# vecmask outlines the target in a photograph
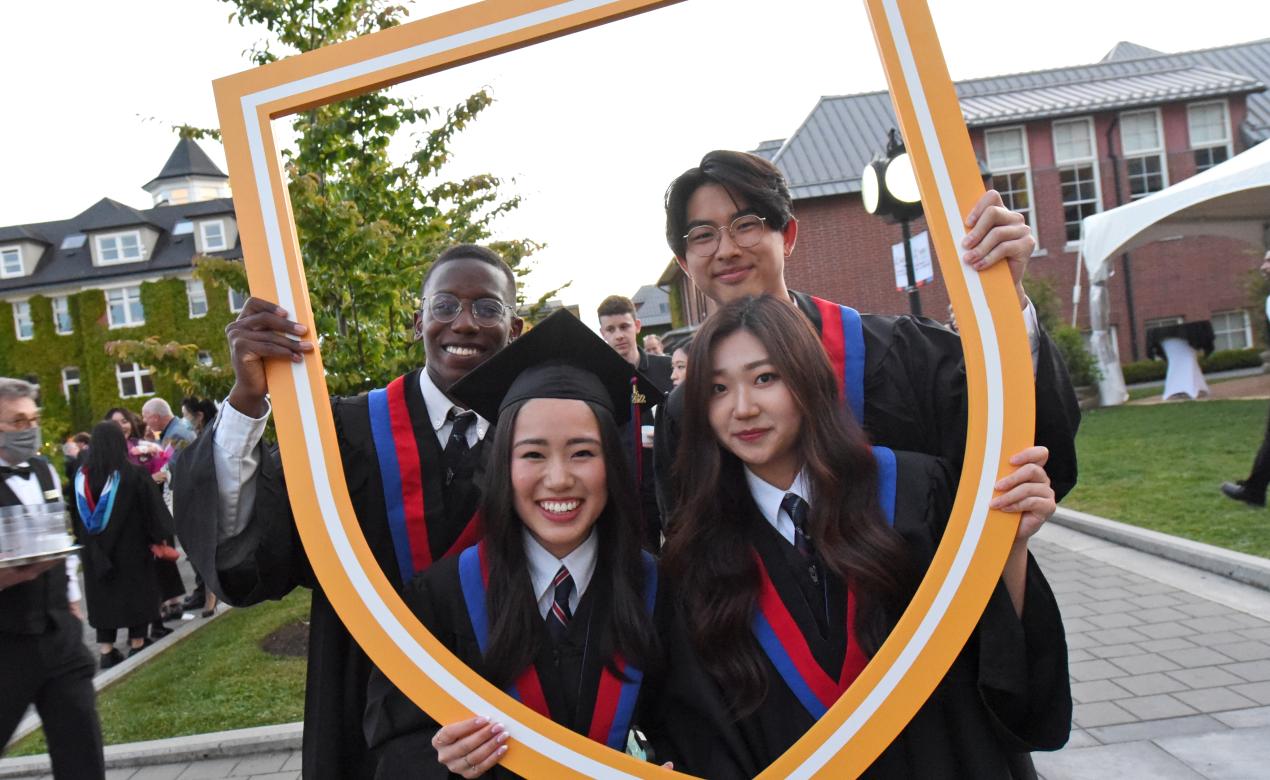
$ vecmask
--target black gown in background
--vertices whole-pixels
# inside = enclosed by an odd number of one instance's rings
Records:
[[[178,533],[194,565],[213,592],[232,605],[243,606],[284,597],[297,586],[312,588],[303,743],[303,776],[307,779],[348,780],[365,776],[368,770],[362,728],[367,682],[373,665],[338,618],[315,578],[296,531],[276,446],[264,449],[256,479],[256,495],[249,522],[238,536],[218,542],[216,526],[217,488],[213,456],[214,436],[207,432],[188,447],[178,461],[175,498]],[[402,585],[386,513],[379,463],[373,441],[367,395],[332,399],[332,410],[345,477],[354,510],[375,559],[396,588]],[[443,485],[442,450],[431,424],[416,370],[404,378],[405,395],[423,470],[429,546],[434,560],[441,558],[457,540],[477,507],[485,447],[483,439],[467,453],[468,463],[457,471],[473,470],[471,480],[456,479],[447,495]]]
[[[1035,561],[1029,558],[1024,613],[1018,618],[1004,585],[997,586],[974,633],[941,683],[905,729],[864,773],[866,778],[990,778],[1035,777],[1028,751],[1057,749],[1066,743],[1070,728],[1071,706],[1065,639],[1056,601]],[[761,655],[767,678],[767,696],[756,712],[739,720],[730,715],[719,688],[700,665],[686,632],[684,615],[676,615],[668,644],[669,674],[660,704],[660,733],[683,771],[713,780],[754,777],[790,747],[815,722],[765,657]],[[780,596],[804,635],[817,662],[836,680],[845,650],[845,594],[836,577],[828,576],[828,617],[819,620],[806,595],[813,586],[792,547],[752,508],[752,538]],[[898,451],[898,482],[895,525],[924,571],[937,547],[951,504],[948,468],[936,458]]]
[[[961,336],[932,320],[922,318],[861,314],[865,351],[865,398],[863,427],[873,443],[890,448],[939,456],[952,465],[954,476],[959,475],[964,456],[967,425],[967,390]],[[1035,372],[1035,443],[1050,449],[1046,470],[1059,501],[1077,484],[1075,439],[1081,412],[1064,362],[1049,336],[1042,329],[1039,333]],[[671,508],[673,483],[672,467],[677,450],[683,412],[683,388],[678,388],[668,397],[658,418],[654,443],[658,498],[666,515]],[[820,334],[823,328],[819,311],[807,294],[791,291],[791,297]]]
[[[544,621],[535,621],[535,665],[553,720],[581,734],[588,734],[601,676],[611,643],[605,620],[610,613],[611,584],[598,567],[561,641],[554,645],[548,636]],[[366,738],[376,765],[375,780],[438,780],[458,777],[437,761],[431,739],[440,726],[404,695],[377,669],[370,678],[365,725]],[[402,596],[424,626],[470,668],[485,676],[482,656],[465,604],[456,556],[443,560],[413,580]],[[646,725],[640,716],[654,708],[652,701],[663,688],[658,667],[646,670],[632,724]],[[669,633],[666,591],[659,587],[654,617],[659,637]],[[511,771],[497,767],[485,777],[517,777]],[[525,588],[531,587],[526,573]]]

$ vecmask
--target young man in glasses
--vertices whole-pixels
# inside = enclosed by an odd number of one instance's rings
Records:
[[[439,254],[425,277],[413,331],[426,349],[426,365],[368,394],[331,400],[347,487],[365,538],[386,576],[399,588],[431,563],[476,541],[473,514],[479,502],[483,452],[491,425],[447,396],[450,385],[519,336],[524,324],[514,311],[516,288],[514,273],[496,252],[474,245],[458,245]],[[363,737],[365,687],[372,664],[339,620],[313,576],[296,532],[277,451],[268,451],[259,443],[269,412],[263,363],[269,358],[300,362],[312,348],[304,328],[271,302],[253,298],[227,330],[236,381],[210,435],[199,437],[178,462],[176,501],[179,532],[195,566],[215,593],[234,606],[283,597],[298,585],[312,588],[302,776],[306,778],[355,778],[369,775],[373,764]]]
[[[942,456],[959,473],[965,450],[967,404],[964,360],[959,335],[930,319],[859,314],[845,306],[788,289],[784,275],[785,262],[794,252],[798,227],[788,186],[782,173],[771,162],[752,154],[715,150],[670,183],[665,199],[667,240],[681,268],[707,297],[721,305],[746,296],[771,295],[798,307],[819,333],[837,373],[845,378],[846,402],[876,445]],[[1009,264],[1031,341],[1036,384],[1036,444],[1048,447],[1048,461],[1043,464],[1059,499],[1076,484],[1075,436],[1080,412],[1066,369],[1056,348],[1037,323],[1035,313],[1023,290],[1022,279],[1035,243],[1023,216],[1005,209],[998,193],[989,190],[969,213],[962,259],[979,271],[1003,260]],[[665,513],[672,494],[671,471],[677,446],[683,396],[675,391],[663,405],[654,442],[659,496]]]

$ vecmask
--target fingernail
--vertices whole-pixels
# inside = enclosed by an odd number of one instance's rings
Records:
[[[305,325],[299,323],[295,323],[292,327],[293,331],[298,334],[304,334],[307,330]]]
[[[974,261],[977,257],[976,252],[968,252],[963,255],[963,260],[968,263]]]
[[[500,747],[497,752],[499,756],[505,755],[508,749],[508,746],[504,745],[504,746]]]
[[[281,307],[276,307],[275,312],[276,314],[283,317],[288,316],[288,312]]]
[[[986,263],[980,262],[974,265],[975,270],[979,271],[983,270],[988,267]]]
[[[480,716],[475,719],[475,724],[484,726],[483,725],[487,724],[490,720],[488,716]]]
[[[500,743],[505,742],[509,737],[509,735],[505,730],[497,735],[496,740]]]
[[[496,735],[500,733],[505,731],[505,727],[500,723],[494,724],[491,728],[491,734]]]

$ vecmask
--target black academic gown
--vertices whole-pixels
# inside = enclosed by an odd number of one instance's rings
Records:
[[[345,780],[367,776],[366,747],[362,734],[366,684],[373,664],[348,633],[316,581],[295,528],[277,449],[264,446],[256,479],[256,497],[249,522],[238,536],[218,542],[216,527],[217,494],[212,435],[202,435],[184,451],[178,463],[175,495],[178,532],[193,564],[211,590],[228,603],[241,606],[284,597],[297,586],[312,588],[303,746],[303,776],[307,779]],[[386,514],[380,470],[372,438],[367,395],[332,399],[332,410],[345,477],[354,509],[373,556],[396,588],[402,585]],[[441,468],[442,450],[432,427],[415,370],[404,378],[404,389],[423,468],[429,544],[434,561],[444,556],[458,539],[478,505],[485,447],[484,440],[468,451],[471,480],[455,480],[447,497]]]
[[[1057,749],[1067,741],[1072,711],[1065,639],[1056,601],[1035,561],[1029,558],[1024,614],[1017,618],[1004,584],[997,586],[974,633],[942,682],[904,730],[863,774],[867,778],[992,778],[1035,777],[1028,751]],[[661,703],[661,736],[670,741],[678,769],[713,780],[753,777],[787,750],[815,722],[760,650],[769,690],[756,712],[738,720],[729,715],[719,688],[700,665],[685,632],[685,615],[676,615],[668,645],[670,673]],[[846,648],[845,592],[835,576],[826,577],[828,598],[809,599],[814,587],[796,552],[752,506],[751,538],[783,600],[823,669],[837,679]],[[938,459],[899,451],[895,526],[923,571],[934,555],[951,505],[950,474]]]
[[[542,621],[535,621],[535,665],[553,720],[581,734],[588,733],[609,640],[604,618],[610,614],[611,586],[598,567],[560,644],[553,644]],[[420,710],[377,669],[371,675],[365,724],[366,738],[377,763],[376,780],[436,780],[458,778],[437,761],[431,739],[440,726]],[[465,664],[484,676],[481,653],[465,604],[456,557],[438,563],[410,584],[402,597],[427,629]],[[652,703],[663,687],[658,668],[646,670],[632,725],[646,726],[641,718],[654,707]],[[660,637],[669,631],[666,590],[659,587],[654,619]],[[499,767],[485,777],[517,777],[511,772]],[[531,587],[526,573],[525,588]]]
[[[967,424],[967,390],[961,337],[933,320],[922,318],[861,314],[865,351],[865,394],[863,426],[873,443],[895,449],[936,455],[948,461],[958,476],[964,456]],[[1079,407],[1065,364],[1049,336],[1042,329],[1038,334],[1035,382],[1036,412],[1035,443],[1050,449],[1046,470],[1057,498],[1061,500],[1075,485],[1077,477],[1075,438],[1080,419]],[[664,514],[672,507],[672,466],[677,450],[683,407],[683,387],[672,392],[658,418],[654,444],[658,495]],[[820,334],[823,326],[818,309],[807,294],[790,291],[795,303]]]
[[[656,472],[654,466],[654,450],[641,447],[638,473],[634,459],[637,439],[643,438],[629,423],[620,427],[619,431],[623,447],[623,451],[627,453],[633,474],[638,474],[638,489],[641,511],[645,526],[644,531],[645,547],[655,554],[659,552],[663,522],[656,489]],[[671,379],[672,365],[670,358],[662,355],[651,355],[639,349],[639,360],[636,366],[637,370],[650,380],[654,386],[664,394],[668,394],[673,386]],[[640,426],[655,425],[654,406],[646,404],[640,407]]]
[[[85,547],[80,557],[83,562],[88,621],[96,629],[107,630],[144,625],[160,618],[161,595],[157,562],[149,546],[173,538],[173,524],[160,489],[145,469],[130,464],[121,469],[111,516],[105,529],[96,534],[87,534],[75,500],[70,504],[77,541]]]

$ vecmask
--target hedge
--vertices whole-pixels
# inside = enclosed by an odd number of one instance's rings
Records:
[[[1260,367],[1262,363],[1259,350],[1255,348],[1219,350],[1199,359],[1199,363],[1202,371],[1206,374],[1238,369]],[[1145,360],[1123,364],[1122,369],[1124,380],[1127,385],[1164,380],[1167,370],[1167,361],[1158,360]]]

